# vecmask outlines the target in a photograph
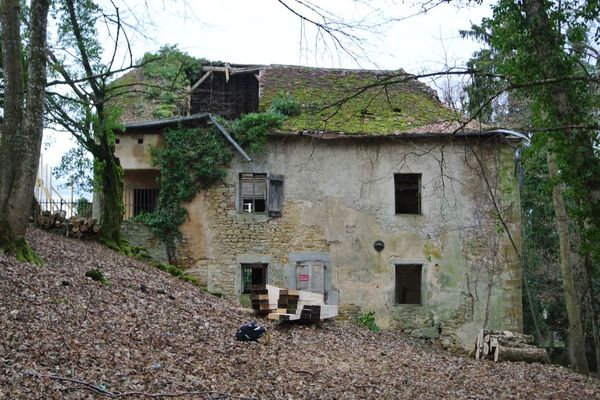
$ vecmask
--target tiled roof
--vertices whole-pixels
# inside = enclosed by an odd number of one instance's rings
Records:
[[[301,103],[302,113],[298,116],[289,118],[282,130],[289,132],[316,131],[380,135],[397,134],[401,132],[415,132],[426,127],[445,128],[443,125],[459,119],[457,113],[444,105],[438,98],[435,92],[425,84],[413,79],[404,70],[390,71],[329,69],[279,65],[271,65],[262,70],[259,75],[260,89],[260,111],[266,110],[273,99],[280,95],[292,97]]]
[[[281,133],[326,132],[349,135],[396,135],[406,133],[452,133],[462,125],[458,122],[463,117],[443,104],[432,89],[425,84],[414,79],[403,70],[390,71],[335,69],[277,65],[251,66],[260,70],[258,74],[259,84],[259,111],[266,111],[275,97],[282,95],[292,97],[301,104],[302,114],[288,119],[282,129]],[[167,86],[166,82],[148,81],[138,69],[121,77],[114,83],[132,85],[126,87],[127,94],[115,98],[112,102],[123,110],[122,122],[128,124],[178,116],[185,114],[188,100],[187,93],[176,93],[176,100],[163,118],[159,109],[164,106],[159,92],[153,96],[152,87],[140,83]],[[462,127],[462,131],[477,131],[483,129],[477,124],[472,122]],[[242,65],[231,65],[236,68],[249,67]],[[206,112],[211,110],[195,110],[195,112]]]

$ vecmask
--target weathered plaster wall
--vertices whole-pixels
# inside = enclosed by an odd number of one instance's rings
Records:
[[[180,248],[185,264],[208,284],[209,290],[235,297],[240,293],[241,281],[240,263],[261,262],[269,264],[268,280],[273,284],[295,287],[295,263],[304,260],[323,260],[327,267],[328,302],[341,304],[343,310],[375,311],[379,325],[403,330],[417,336],[439,336],[446,346],[469,348],[477,331],[482,327],[520,330],[522,325],[520,268],[511,243],[503,231],[501,220],[505,220],[515,244],[519,246],[519,206],[516,182],[512,175],[513,150],[501,140],[476,146],[472,143],[428,140],[375,142],[355,141],[315,141],[308,138],[288,138],[272,142],[266,156],[257,158],[252,162],[234,161],[224,185],[202,192],[187,206],[191,219],[183,227],[185,239]],[[241,171],[284,175],[284,210],[281,218],[238,213],[238,177]],[[394,215],[394,173],[422,173],[422,213],[418,215]],[[422,264],[422,305],[395,305],[395,264]],[[376,239],[385,242],[385,249],[378,253],[372,248]],[[490,193],[494,195],[497,211]]]
[[[152,147],[161,147],[165,144],[161,133],[157,132],[141,132],[123,135],[119,135],[119,143],[115,145],[115,153],[119,160],[124,170],[136,170],[153,169],[151,154]],[[137,142],[141,139],[142,143]]]

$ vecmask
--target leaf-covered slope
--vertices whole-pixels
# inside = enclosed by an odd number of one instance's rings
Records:
[[[574,374],[563,368],[515,363],[496,364],[452,356],[427,344],[393,332],[375,334],[346,322],[325,323],[319,328],[304,326],[268,326],[273,335],[269,346],[236,342],[233,337],[238,326],[253,317],[229,302],[219,299],[147,265],[115,253],[97,244],[62,238],[32,228],[27,239],[46,262],[42,267],[17,262],[12,258],[0,255],[0,399],[96,399],[114,397],[143,399],[148,394],[178,399],[225,398],[303,398],[461,399],[465,398],[490,399],[600,399],[600,384],[598,380]],[[92,268],[101,270],[110,283],[105,285],[85,277],[85,272]]]

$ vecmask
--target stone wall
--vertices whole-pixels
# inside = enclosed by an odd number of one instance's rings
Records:
[[[166,251],[166,247],[162,241],[156,237],[152,232],[144,223],[135,221],[124,221],[121,225],[121,234],[127,239],[131,245],[145,248],[152,259],[164,263],[168,263],[168,259]]]
[[[446,347],[467,349],[480,328],[520,330],[522,326],[521,283],[520,267],[513,244],[520,247],[518,194],[516,180],[512,175],[514,149],[501,139],[484,142],[469,142],[465,139],[443,140],[423,139],[419,140],[353,139],[333,141],[288,137],[270,142],[266,155],[249,162],[235,159],[223,184],[200,193],[187,207],[191,218],[182,228],[185,239],[179,248],[180,258],[189,270],[206,282],[210,290],[237,299],[241,291],[241,263],[268,263],[268,279],[270,284],[296,287],[296,262],[315,260],[324,262],[327,301],[353,313],[375,311],[378,324],[418,336],[439,337]],[[264,173],[284,176],[284,214],[278,218],[239,212],[239,173]],[[394,210],[394,173],[421,173],[421,214],[397,215]],[[421,305],[395,304],[395,264],[417,264],[422,266]],[[385,247],[380,253],[372,247],[376,240],[384,241]],[[512,242],[504,230],[504,223],[508,227]]]

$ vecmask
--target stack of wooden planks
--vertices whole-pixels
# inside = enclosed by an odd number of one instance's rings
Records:
[[[477,339],[476,344],[475,359],[492,359],[497,362],[500,361],[514,361],[537,362],[543,363],[547,361],[546,351],[533,345],[533,336],[508,331],[500,331],[481,329]]]
[[[257,314],[266,315],[269,319],[277,321],[292,321],[296,320],[311,321],[318,321],[337,316],[338,312],[338,305],[326,305],[322,294],[292,289],[280,288],[270,285],[263,285],[251,287],[251,297],[252,307]]]

